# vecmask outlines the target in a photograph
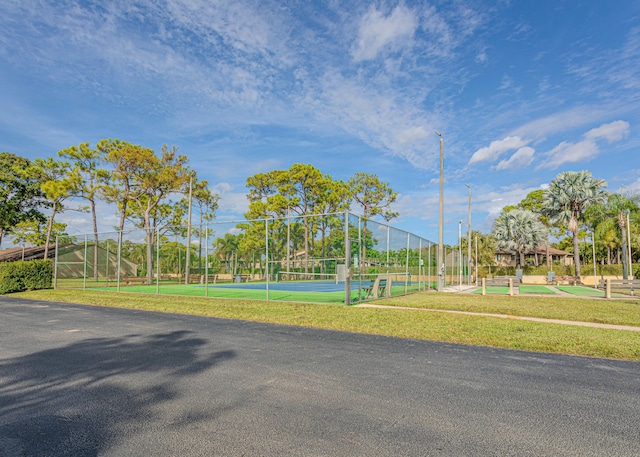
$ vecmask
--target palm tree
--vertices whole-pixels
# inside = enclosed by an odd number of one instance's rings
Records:
[[[623,279],[628,279],[631,269],[632,260],[628,258],[628,242],[631,241],[627,239],[627,214],[637,212],[639,207],[631,198],[618,194],[613,194],[608,197],[606,204],[602,207],[607,218],[603,223],[603,229],[610,229],[615,226],[618,230],[618,234],[620,235],[622,255],[623,275]]]
[[[544,226],[539,220],[538,215],[529,210],[517,209],[513,209],[509,211],[501,213],[499,217],[495,219],[492,234],[496,239],[498,248],[503,249],[512,250],[516,252],[516,266],[519,267],[524,263],[524,253],[529,250],[535,249],[546,237],[547,232]]]
[[[606,181],[594,178],[588,170],[577,172],[565,172],[558,174],[550,184],[544,198],[544,214],[549,217],[550,223],[565,225],[573,235],[574,259],[577,280],[580,281],[580,265],[578,229],[585,210],[591,204],[603,202],[606,197]]]

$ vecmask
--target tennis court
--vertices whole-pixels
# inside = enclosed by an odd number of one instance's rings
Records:
[[[589,297],[604,297],[606,293],[602,290],[595,289],[591,287],[581,286],[559,286],[561,285],[555,287],[563,292],[578,296]],[[624,298],[629,296],[627,295],[617,293],[613,293],[610,295],[614,298]]]
[[[516,291],[520,294],[531,294],[554,295],[558,293],[545,286],[541,285],[521,285],[518,287],[514,287],[514,291]],[[505,295],[509,294],[509,286],[486,286],[486,294]],[[479,288],[472,293],[478,294],[482,294],[482,290],[483,289]]]
[[[334,275],[316,275],[324,279],[303,279],[296,277],[292,279],[273,282],[260,281],[238,282],[228,282],[220,284],[181,284],[174,281],[160,281],[154,284],[132,284],[119,286],[119,291],[124,292],[167,295],[175,295],[220,298],[286,301],[333,304],[344,304],[346,290],[344,281],[337,281]],[[357,278],[351,282],[350,293],[351,303],[355,303],[372,298],[372,289],[375,283],[375,278],[361,279]],[[403,275],[395,275],[395,281],[391,280],[391,288],[389,293],[394,296],[426,289],[426,284],[419,284]],[[118,284],[112,284],[107,287],[93,287],[94,290],[114,291]],[[290,277],[295,275],[283,274],[282,277]],[[381,275],[385,279],[394,276]],[[380,295],[387,294],[384,289]],[[309,273],[305,276],[315,276]]]
[[[141,230],[78,235],[56,243],[54,270],[54,287],[66,289],[89,289],[158,294],[342,304],[411,293],[433,288],[438,275],[436,245],[430,241],[403,230],[347,213],[326,214],[210,223],[197,232],[197,239],[184,237],[185,227],[157,227],[154,233]],[[466,261],[457,250],[444,246],[446,282],[467,275]],[[348,274],[351,279],[351,289],[345,283]]]

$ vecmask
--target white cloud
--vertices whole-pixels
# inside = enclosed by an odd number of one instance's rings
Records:
[[[425,118],[429,115],[420,111],[413,106],[411,101],[394,91],[363,84],[358,80],[347,78],[341,74],[327,72],[319,82],[318,94],[307,99],[306,103],[313,108],[314,114],[317,118],[339,125],[345,131],[355,135],[370,146],[406,160],[417,168],[428,168],[425,150],[437,154],[437,147],[429,149],[428,139],[436,137],[427,126],[435,124]]]
[[[478,149],[472,156],[469,162],[469,165],[477,162],[488,161],[496,161],[500,155],[507,151],[524,147],[531,141],[529,140],[524,140],[518,136],[511,136],[500,140],[493,141],[489,146]]]
[[[555,113],[542,118],[537,119],[520,126],[511,133],[513,136],[528,137],[538,139],[543,138],[555,133],[566,131],[596,122],[604,115],[601,109],[583,105],[580,105],[573,108]]]
[[[535,150],[530,147],[524,147],[517,150],[509,159],[503,160],[496,166],[496,170],[517,169],[523,168],[529,166],[532,162],[534,158]]]
[[[596,141],[600,139],[604,139],[611,143],[623,139],[628,134],[629,128],[629,122],[618,120],[598,127],[590,130],[583,135],[584,140],[574,143],[564,141],[544,155],[548,158],[537,168],[548,168],[552,169],[566,163],[572,163],[590,161],[599,155],[601,151]]]
[[[596,143],[591,140],[584,140],[577,143],[563,142],[545,154],[547,158],[543,164],[541,164],[539,168],[556,168],[565,163],[573,163],[591,160],[598,155],[600,151]]]
[[[586,139],[596,140],[601,138],[605,139],[609,142],[619,141],[627,136],[629,132],[629,122],[618,120],[608,124],[604,124],[591,130],[584,135]]]
[[[212,190],[220,195],[218,212],[224,214],[234,216],[242,215],[248,211],[249,204],[245,193],[239,192],[234,192],[234,187],[230,184],[226,182],[221,182],[211,186]]]
[[[390,15],[385,17],[382,13],[373,7],[364,17],[361,22],[357,40],[352,55],[355,61],[361,61],[375,59],[383,50],[388,49],[394,50],[409,44],[418,25],[415,13],[403,5],[399,5],[392,11]]]
[[[640,193],[640,178],[637,179],[637,180],[629,185],[624,187],[617,191],[617,193],[625,193],[625,192],[633,194]]]
[[[509,88],[513,86],[514,82],[513,78],[507,75],[504,75],[501,82],[500,87],[499,85],[498,90],[504,90]]]
[[[424,127],[412,127],[407,129],[403,130],[398,133],[397,138],[400,144],[404,144],[417,142],[423,140],[429,136],[429,134]]]

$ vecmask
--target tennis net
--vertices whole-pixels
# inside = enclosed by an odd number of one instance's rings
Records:
[[[338,284],[338,275],[334,273],[324,273],[306,272],[284,271],[280,271],[277,275],[277,282],[289,282],[300,281],[313,282],[315,281],[320,282],[333,283]]]

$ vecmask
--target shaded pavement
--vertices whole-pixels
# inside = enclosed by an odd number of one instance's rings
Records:
[[[33,301],[0,297],[0,456],[209,456],[213,455],[406,456],[493,456],[498,455],[637,456],[640,413],[640,363],[504,350],[230,320]]]

